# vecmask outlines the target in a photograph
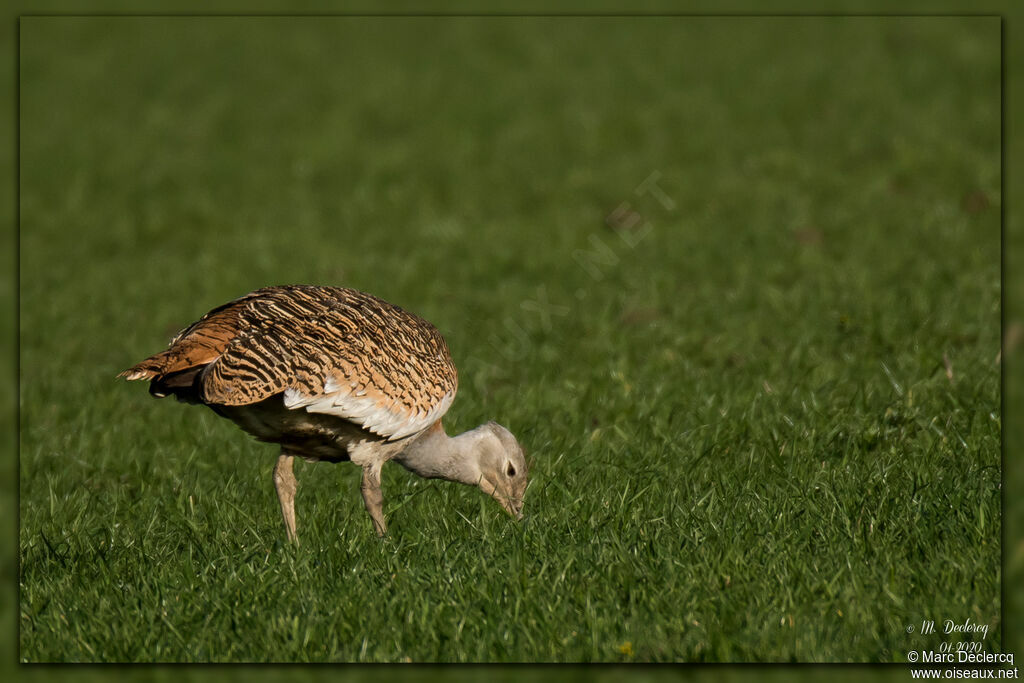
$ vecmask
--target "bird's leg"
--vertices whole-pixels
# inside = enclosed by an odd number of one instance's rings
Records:
[[[294,541],[298,546],[294,506],[294,498],[297,488],[297,483],[293,471],[293,464],[294,456],[283,449],[274,468],[274,480],[289,541]]]
[[[383,499],[381,488],[380,476],[381,464],[377,463],[363,466],[361,490],[365,506],[372,519],[374,527],[378,535],[382,537],[386,532],[386,525],[382,509]]]

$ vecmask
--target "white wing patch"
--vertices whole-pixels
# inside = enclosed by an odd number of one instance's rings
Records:
[[[389,400],[371,389],[357,389],[358,384],[337,381],[335,377],[328,375],[322,393],[314,396],[307,395],[294,388],[287,388],[284,393],[284,405],[290,409],[305,408],[306,412],[334,415],[348,420],[373,433],[393,441],[412,435],[428,427],[445,414],[454,400],[455,392],[451,392],[427,412],[411,412],[399,402]]]

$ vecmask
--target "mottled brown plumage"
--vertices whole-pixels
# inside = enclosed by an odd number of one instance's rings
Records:
[[[378,478],[381,465],[391,458],[423,476],[444,478],[477,485],[498,499],[512,514],[519,514],[526,481],[526,470],[521,448],[508,431],[493,422],[453,439],[446,436],[440,422],[457,391],[457,373],[444,339],[430,323],[376,297],[351,289],[294,285],[263,288],[214,309],[173,338],[169,348],[120,373],[129,380],[150,380],[150,392],[157,397],[172,395],[185,402],[205,404],[261,440],[281,444],[282,452],[274,474],[289,536],[295,538],[293,457],[332,461],[350,460],[364,468],[363,496],[379,534],[385,531]]]
[[[352,289],[304,286],[264,288],[217,308],[177,335],[168,348],[122,373],[128,379],[151,379],[155,395],[174,394],[185,400],[220,406],[250,405],[284,392],[287,407],[307,406],[310,412],[337,414],[389,439],[401,438],[429,426],[451,403],[457,388],[457,373],[444,339],[430,323],[380,299]]]

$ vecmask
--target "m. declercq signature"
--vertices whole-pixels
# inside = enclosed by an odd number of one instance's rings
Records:
[[[943,631],[945,634],[958,633],[981,633],[984,640],[987,636],[989,627],[988,624],[973,623],[969,618],[962,623],[956,623],[953,619],[948,619],[943,622]],[[919,632],[921,635],[928,635],[936,632],[935,622],[931,620],[923,620]],[[912,632],[914,627],[908,627],[908,632]]]

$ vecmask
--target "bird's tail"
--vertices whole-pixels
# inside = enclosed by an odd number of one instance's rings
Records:
[[[166,352],[148,358],[137,364],[119,373],[116,377],[122,377],[128,380],[150,380],[162,374],[166,371]]]
[[[173,394],[180,400],[188,402],[198,402],[198,389],[196,382],[205,364],[181,367],[180,360],[169,356],[168,352],[163,352],[145,360],[120,373],[117,377],[123,377],[128,380],[150,380],[149,392],[159,399]]]

